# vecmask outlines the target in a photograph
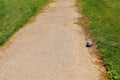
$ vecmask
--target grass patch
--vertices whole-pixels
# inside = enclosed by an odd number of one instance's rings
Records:
[[[107,68],[108,72],[110,76],[110,80],[120,80],[120,0],[78,0],[78,4],[80,4],[82,5],[82,9],[83,13],[87,20],[89,20],[88,28],[89,28],[96,41],[102,57],[104,62],[105,62],[105,64]]]
[[[44,7],[50,0],[0,0],[0,46],[1,46],[7,41],[8,41],[11,36],[18,30],[26,23],[27,23],[29,19]]]

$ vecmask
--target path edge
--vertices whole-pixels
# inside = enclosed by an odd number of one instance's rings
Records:
[[[78,13],[82,14],[82,17],[79,18],[77,22],[77,24],[82,26],[83,30],[84,33],[86,37],[85,36],[86,41],[92,41],[94,44],[94,46],[90,48],[90,53],[92,57],[96,59],[97,60],[93,61],[93,64],[98,66],[100,68],[98,69],[100,72],[99,80],[109,80],[109,75],[108,75],[106,66],[104,62],[103,63],[103,59],[101,55],[100,56],[100,52],[96,43],[96,41],[93,36],[91,31],[90,30],[88,26],[90,22],[90,20],[89,22],[83,12],[82,6],[84,5],[81,3],[77,0],[76,0],[76,4],[77,10]]]
[[[13,35],[10,37],[9,38],[3,45],[0,45],[0,51],[2,51],[9,47],[13,42],[16,38],[17,37],[17,33],[24,28],[28,26],[25,25],[27,25],[34,22],[36,17],[41,13],[48,8],[50,3],[55,2],[55,0],[49,0],[42,8],[42,9],[37,11],[35,15],[34,15],[24,24],[23,25],[19,30],[15,31]]]

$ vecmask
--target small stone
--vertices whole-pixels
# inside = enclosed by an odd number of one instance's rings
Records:
[[[93,42],[87,42],[86,47],[92,47],[93,46]]]

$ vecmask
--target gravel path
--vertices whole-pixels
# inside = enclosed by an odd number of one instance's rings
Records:
[[[98,70],[98,66],[94,65],[92,62],[93,57],[91,56],[89,51],[85,46],[86,44],[85,37],[84,33],[82,29],[83,28],[78,25],[74,23],[78,21],[76,20],[81,17],[81,15],[77,13],[75,5],[75,0],[56,0],[55,2],[51,3],[44,9],[42,13],[38,14],[33,22],[28,24],[17,33],[14,38],[15,38],[10,45],[6,48],[0,51],[0,80],[99,80],[100,71]]]

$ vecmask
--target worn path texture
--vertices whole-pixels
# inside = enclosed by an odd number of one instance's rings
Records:
[[[81,17],[81,15],[77,13],[75,5],[75,0],[56,0],[55,2],[51,3],[44,9],[42,13],[38,14],[33,22],[28,24],[23,28],[15,35],[14,39],[11,44],[4,49],[0,50],[0,80],[99,80],[100,72],[98,69],[98,66],[93,64],[93,58],[90,54],[89,49],[84,46],[86,45],[85,36],[82,27],[74,23],[78,22],[77,21],[77,19]]]

